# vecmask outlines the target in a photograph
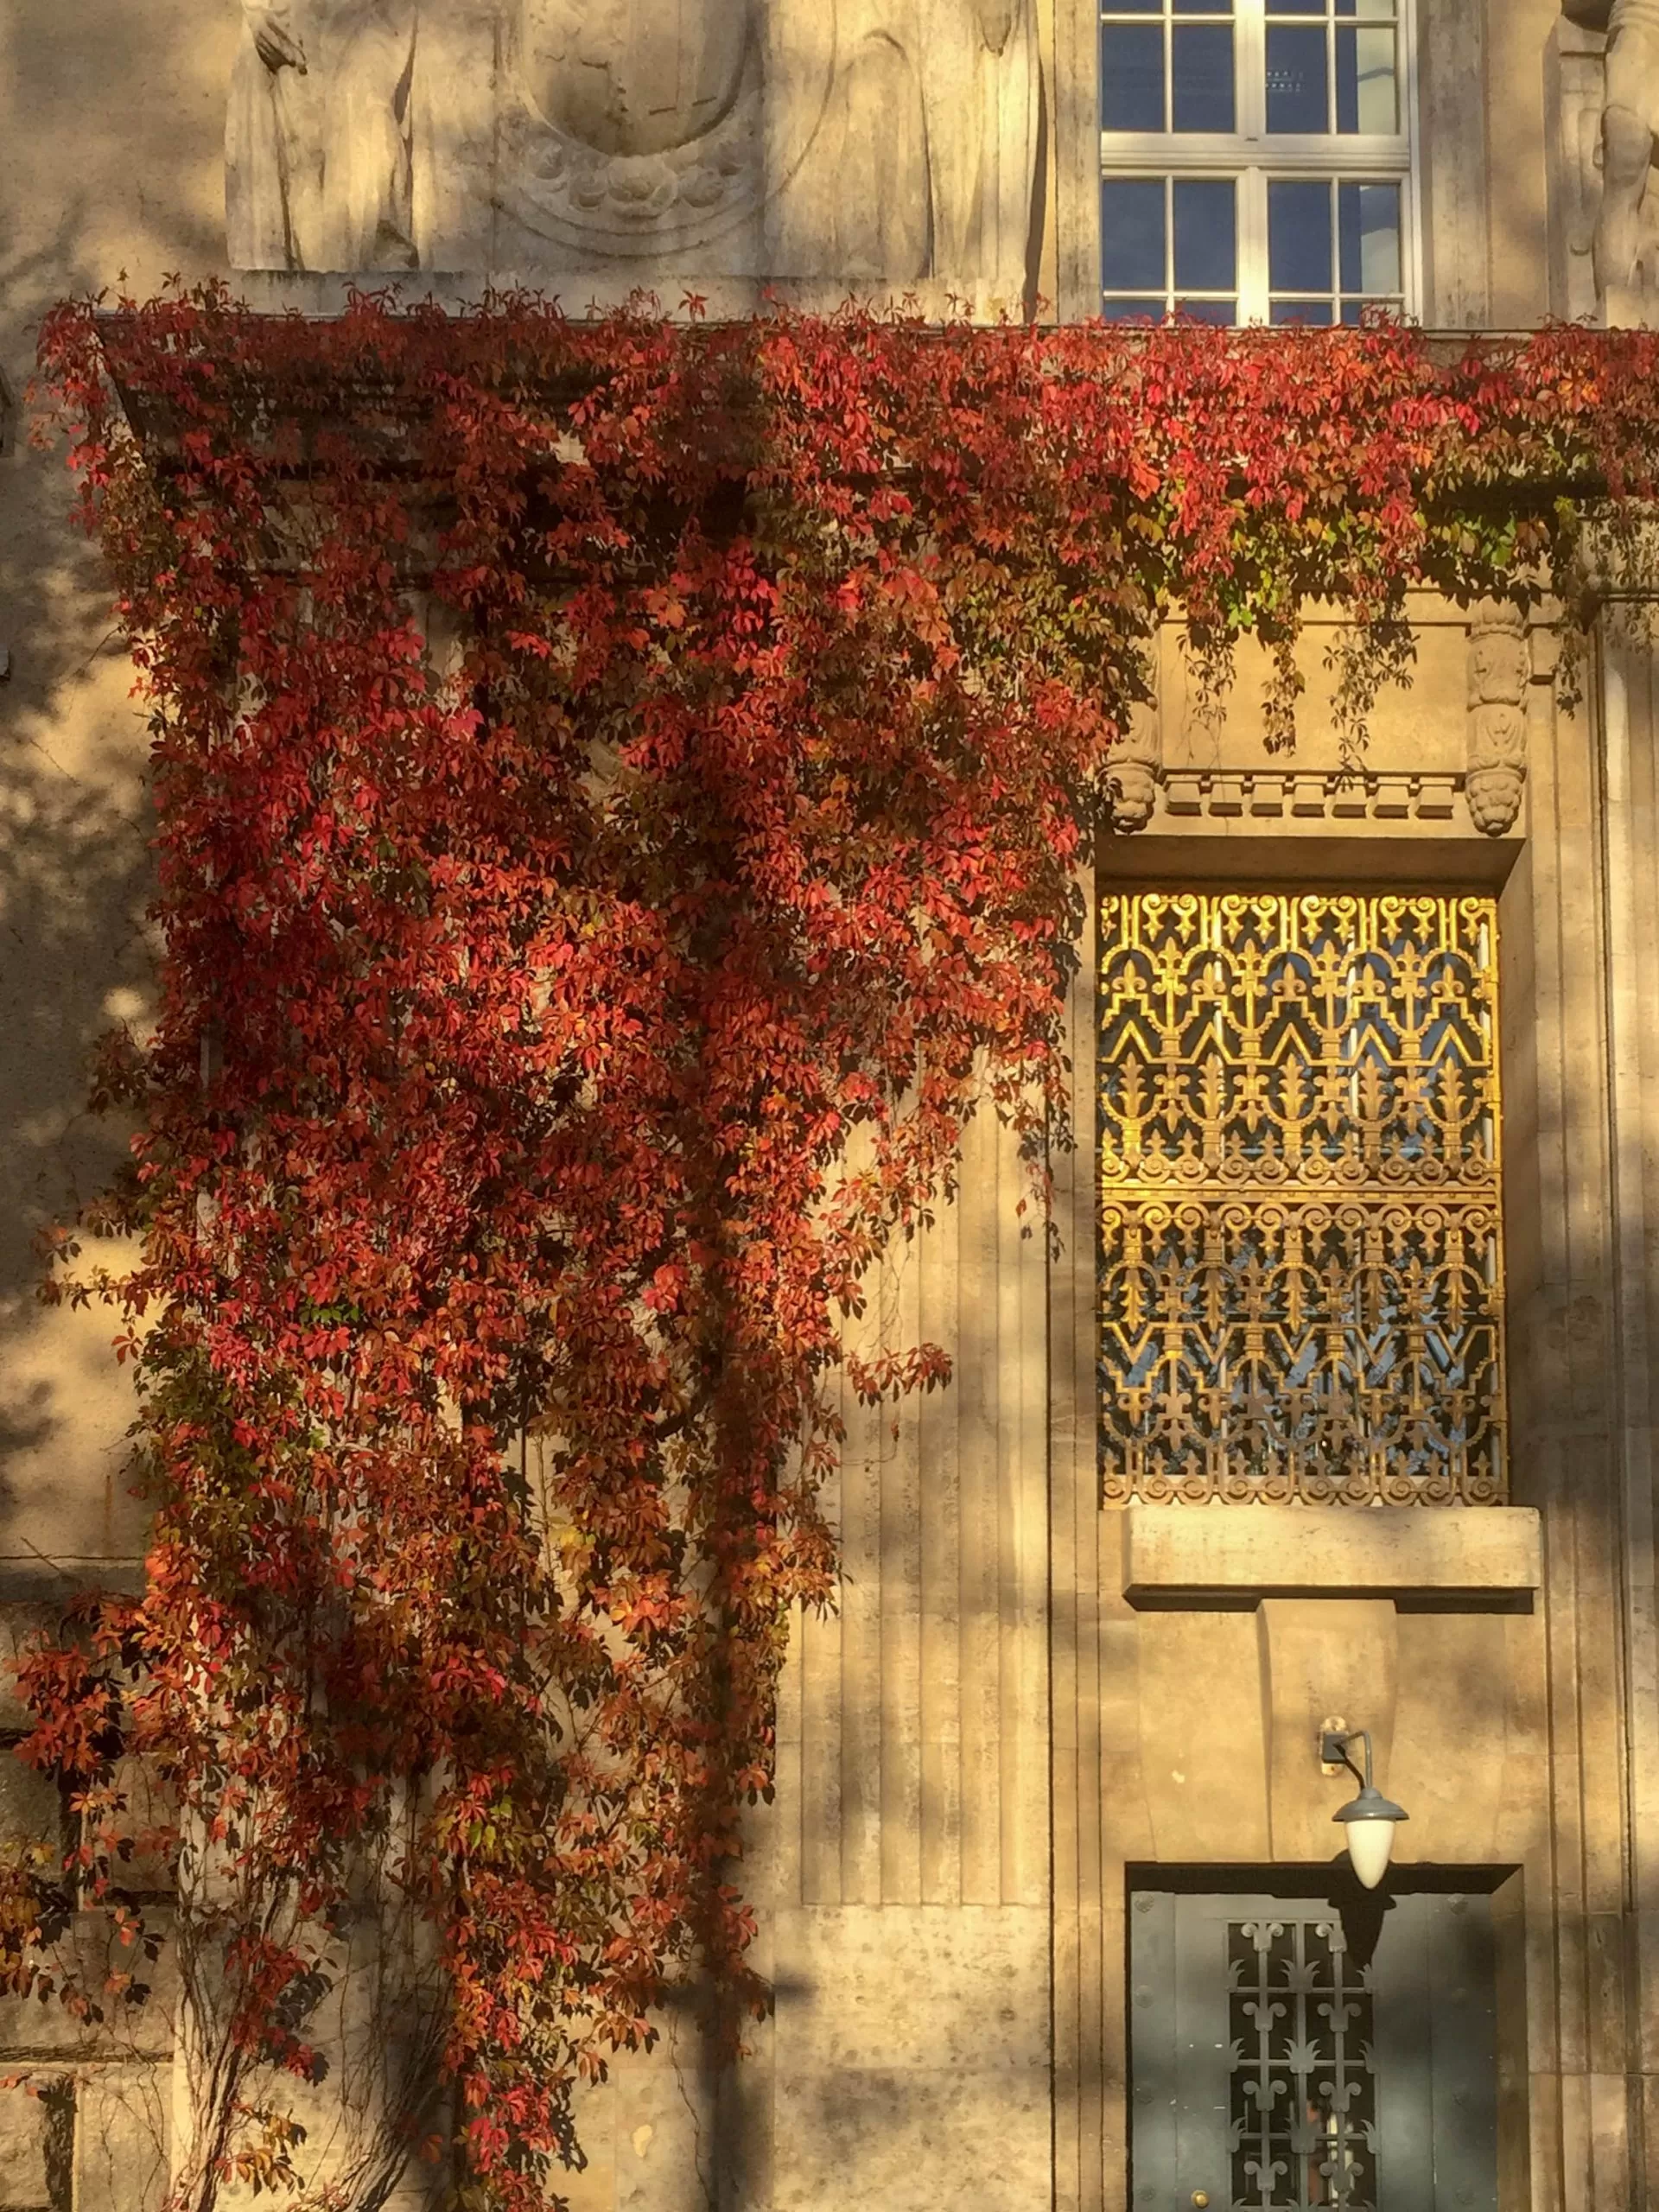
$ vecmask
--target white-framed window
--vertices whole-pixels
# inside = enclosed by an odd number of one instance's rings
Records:
[[[1109,320],[1158,319],[1177,310],[1217,323],[1359,322],[1371,308],[1408,314],[1414,307],[1416,251],[1410,0],[1102,0],[1100,13],[1102,311]]]

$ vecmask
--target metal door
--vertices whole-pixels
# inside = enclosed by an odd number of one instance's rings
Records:
[[[1345,1882],[1327,1896],[1136,1891],[1130,1897],[1131,2177],[1134,2212],[1168,2212],[1206,2202],[1212,2212],[1497,2212],[1496,2025],[1491,1899],[1483,1894],[1367,1893]]]

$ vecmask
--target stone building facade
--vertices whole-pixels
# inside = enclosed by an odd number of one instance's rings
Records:
[[[1560,683],[1552,627],[1421,601],[1414,684],[1384,702],[1359,764],[1337,746],[1317,627],[1296,753],[1269,757],[1242,678],[1224,714],[1200,710],[1172,635],[1158,704],[1123,753],[1071,1019],[1079,1151],[1059,1165],[1057,1259],[1015,1213],[1024,1173],[988,1125],[974,1130],[960,1202],[882,1282],[887,1318],[953,1348],[955,1385],[884,1421],[854,1408],[834,1494],[847,1582],[836,1618],[802,1624],[785,1683],[779,1796],[751,1869],[778,2009],[736,2076],[712,2082],[677,2028],[592,2101],[582,2212],[1119,2211],[1189,2204],[1375,2203],[1391,2212],[1641,2212],[1659,2206],[1659,1624],[1654,1590],[1659,1235],[1659,685],[1651,659],[1606,635],[1579,698]],[[1186,303],[1215,320],[1351,317],[1375,302],[1459,332],[1648,314],[1659,18],[1647,0],[15,0],[0,47],[0,1614],[15,1636],[71,1588],[137,1573],[143,1523],[123,1482],[124,1404],[101,1320],[34,1306],[31,1230],[102,1179],[113,1140],[81,1107],[91,1040],[147,1005],[145,740],[94,563],[67,530],[63,470],[22,435],[22,394],[41,312],[68,292],[222,273],[257,305],[327,314],[365,276],[464,300],[490,281],[588,301],[699,291],[715,315],[860,294],[1071,318]],[[165,2195],[170,2056],[162,2045],[107,2054],[58,2105],[0,2096],[0,2208],[143,2212]],[[1330,1728],[1370,1732],[1382,1786],[1408,1810],[1379,1922],[1331,1862],[1344,1779],[1319,1757]],[[1352,2018],[1348,2055],[1249,2048],[1277,1990]],[[1205,1009],[1228,1068],[1271,1066],[1260,1143],[1201,1092]],[[0,2065],[64,2056],[63,2029],[0,2008]],[[1300,1323],[1240,1289],[1251,1268],[1329,1281]],[[0,1819],[14,1834],[56,1816],[21,1769],[0,1774]],[[1124,1090],[1128,1037],[1158,1058],[1161,1107]],[[1226,1308],[1205,1329],[1156,1304],[1172,1279]],[[1266,974],[1307,1018],[1273,1032],[1256,1000]],[[1409,1141],[1390,1101],[1408,1076],[1432,1103]],[[1269,2126],[1275,2067],[1301,2101]]]

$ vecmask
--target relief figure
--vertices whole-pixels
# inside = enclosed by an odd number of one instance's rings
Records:
[[[431,188],[429,146],[420,69],[417,0],[243,0],[244,35],[232,76],[226,123],[226,164],[228,248],[232,266],[251,270],[391,270],[421,266]]]
[[[243,32],[232,75],[226,130],[226,187],[228,259],[234,268],[251,270],[315,267],[321,150],[316,90],[293,0],[242,0]]]
[[[1659,0],[1563,0],[1563,13],[1575,24],[1607,33],[1605,96],[1601,124],[1601,194],[1592,251],[1597,294],[1605,299],[1610,290],[1635,287],[1643,276],[1649,285],[1659,280],[1649,233],[1649,183],[1659,143]]]
[[[932,272],[943,279],[975,279],[1018,306],[1024,292],[1036,179],[1039,84],[1034,0],[925,0],[925,81],[933,230]]]
[[[1001,294],[1016,311],[1023,295],[1035,181],[1039,87],[1034,0],[868,0],[848,12],[855,20],[816,159],[821,226],[810,268],[786,272],[906,282],[931,277]]]
[[[817,155],[827,187],[808,202],[819,219],[802,273],[838,280],[914,283],[931,273],[929,169],[924,90],[911,55],[901,41],[883,30],[871,30],[857,41],[839,70]]]
[[[414,0],[363,0],[336,15],[322,179],[326,266],[340,270],[387,270],[418,268],[423,257],[418,244],[426,229],[422,206],[429,170],[418,67],[418,12]]]

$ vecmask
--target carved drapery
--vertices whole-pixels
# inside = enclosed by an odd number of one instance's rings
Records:
[[[226,132],[227,249],[233,267],[403,271],[425,264],[430,221],[431,152],[417,0],[242,0],[243,34],[232,73]]]
[[[1216,1498],[1438,1503],[1500,1500],[1505,1486],[1495,904],[1476,896],[1111,893],[1102,900],[1100,995],[1100,1366],[1103,1487],[1107,1501]]]
[[[1553,50],[1551,99],[1557,172],[1552,189],[1566,204],[1557,251],[1558,312],[1582,312],[1573,282],[1572,258],[1590,248],[1596,307],[1610,323],[1651,322],[1659,296],[1659,196],[1649,187],[1659,136],[1659,0],[1561,0],[1563,24]]]

